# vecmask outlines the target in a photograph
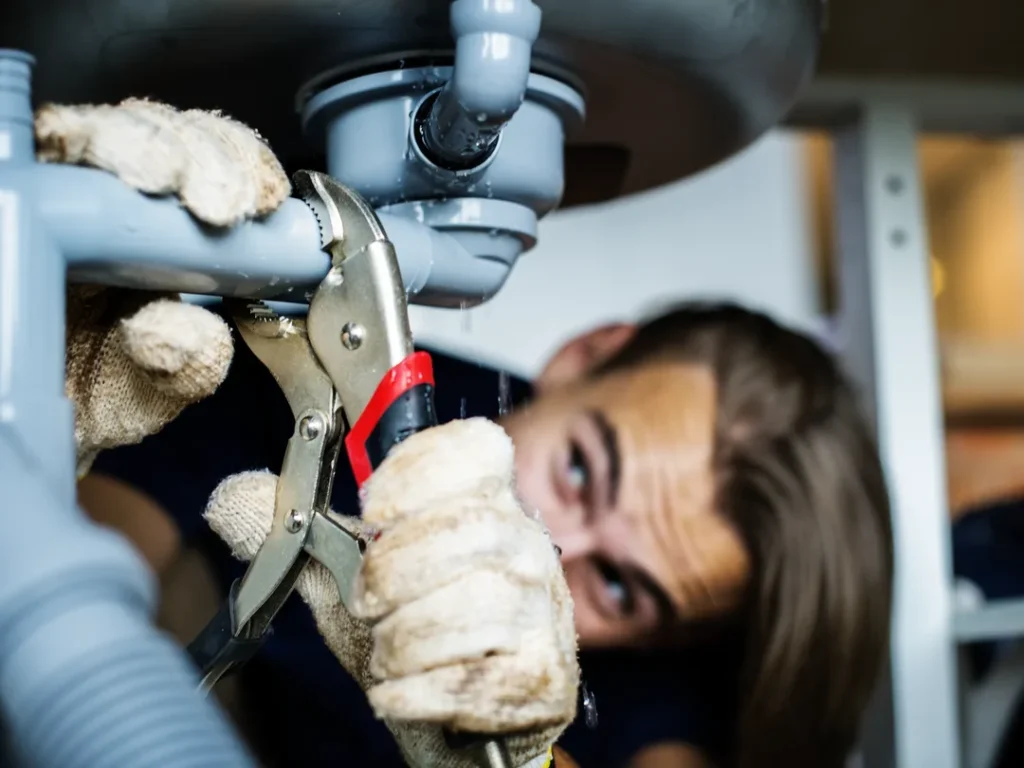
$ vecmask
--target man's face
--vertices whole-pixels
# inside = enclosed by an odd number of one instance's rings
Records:
[[[710,618],[736,606],[750,566],[739,536],[714,508],[714,480],[711,465],[716,407],[714,381],[707,369],[678,363],[659,363],[596,377],[583,377],[541,390],[537,400],[508,417],[504,424],[516,445],[517,485],[525,503],[538,509],[561,551],[567,580],[574,598],[577,629],[582,646],[631,645],[665,624]]]

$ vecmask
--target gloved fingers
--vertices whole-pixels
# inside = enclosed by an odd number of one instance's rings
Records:
[[[272,528],[275,509],[278,476],[266,470],[241,472],[225,478],[212,493],[203,516],[213,531],[230,547],[234,558],[247,562],[253,558]],[[341,515],[328,511],[326,516],[358,537],[365,533],[365,527],[359,519]]]
[[[419,598],[399,605],[373,628],[346,612],[330,572],[316,562],[308,565],[295,586],[311,610],[328,647],[365,690],[378,716],[388,721],[414,765],[423,759],[435,760],[447,753],[439,731],[430,731],[424,724],[487,733],[529,732],[514,753],[529,758],[546,749],[574,716],[579,673],[576,661],[571,600],[553,548],[541,526],[520,512],[515,517],[506,510],[494,512],[493,519],[516,522],[524,528],[511,527],[513,547],[525,552],[523,561],[537,564],[498,569],[478,567]],[[205,516],[211,527],[242,561],[252,559],[271,527],[278,479],[269,472],[250,472],[225,479],[211,497]],[[370,545],[366,556],[391,533],[405,544],[392,552],[394,567],[401,570],[401,550],[409,550],[416,537],[412,526],[420,517],[414,515]],[[445,519],[452,523],[467,517],[456,515],[452,504]],[[547,576],[523,579],[520,573],[541,572],[548,568]],[[356,520],[333,516],[356,527]],[[403,574],[403,579],[412,577],[414,569]]]
[[[272,528],[278,477],[267,471],[253,471],[230,476],[221,482],[211,495],[204,516],[211,528],[229,547],[236,558],[244,562],[251,561]],[[321,563],[309,562],[296,580],[296,590],[309,607],[326,645],[363,688],[373,683],[368,670],[372,649],[372,639],[369,628],[349,614],[342,603],[338,585],[328,570]],[[333,520],[357,535],[361,532],[361,521],[353,518],[330,514]]]
[[[500,572],[478,570],[397,609],[373,628],[374,649],[370,670],[377,679],[386,680],[406,677],[441,667],[470,662],[499,654],[519,653],[525,637],[552,624],[551,607],[546,584],[525,585]]]
[[[226,376],[232,354],[231,333],[221,318],[199,307],[186,305],[174,299],[152,299],[152,293],[76,286],[68,289],[67,312],[66,391],[75,406],[75,435],[81,473],[92,458],[103,449],[134,443],[156,432],[180,413],[186,405],[212,393]]]
[[[47,104],[41,107],[35,114],[35,129],[38,160],[47,162],[86,165],[111,172],[132,187],[148,194],[162,195],[176,193],[184,173],[185,146],[174,127],[175,109],[152,103],[145,109],[108,105],[82,105],[64,106]]]
[[[268,471],[252,471],[236,474],[224,479],[212,493],[203,516],[212,529],[229,547],[234,557],[244,562],[250,561],[256,554],[272,528],[278,477]]]
[[[216,226],[230,226],[248,218],[264,215],[276,209],[290,193],[290,185],[277,159],[258,135],[248,127],[215,113],[197,111],[181,112],[165,104],[129,98],[117,105],[43,106],[36,114],[37,155],[41,161],[87,165],[111,172],[132,187],[149,194],[160,195],[178,194],[184,206],[201,221]]]
[[[208,183],[201,181],[196,173],[188,177],[182,191],[182,198],[187,208],[199,211],[210,211],[215,206],[224,204],[222,200],[205,198],[216,196],[218,185],[234,183],[235,178],[248,182],[239,191],[244,193],[243,201],[252,208],[246,208],[246,216],[263,216],[275,211],[290,193],[290,185],[275,155],[257,133],[244,124],[220,114],[198,110],[189,110],[183,114],[202,136],[214,138],[228,164],[222,168],[222,173]],[[235,214],[236,206],[231,206],[219,217],[229,221]]]
[[[152,301],[121,322],[120,329],[124,351],[155,388],[166,395],[187,402],[194,402],[212,394],[226,377],[233,352],[231,331],[223,319],[201,307],[171,300]]]
[[[367,547],[362,567],[353,592],[353,609],[361,618],[375,620],[465,577],[486,570],[503,573],[525,587],[549,584],[560,566],[552,544],[540,523],[527,517],[510,494],[492,500],[472,498],[439,502],[394,524]]]
[[[511,487],[514,466],[512,441],[499,425],[481,418],[446,423],[416,434],[396,446],[364,486],[363,518],[368,524],[382,528],[418,510],[435,505],[440,500],[456,498],[488,498],[504,493]]]
[[[224,479],[212,493],[204,513],[204,518],[213,530],[229,547],[234,557],[244,562],[252,560],[271,530],[274,517],[278,477],[268,470],[239,473]],[[324,623],[338,611],[343,611],[339,590],[328,570],[318,563],[312,561],[305,568],[296,583],[296,589],[311,608],[324,633]],[[331,519],[357,535],[361,527],[359,520],[331,514]]]
[[[457,730],[478,733],[503,733],[540,728],[570,722],[575,714],[577,681],[572,675],[573,670],[551,660],[545,661],[533,653],[496,656],[460,665],[437,668],[421,674],[383,682],[368,689],[368,699],[378,717],[391,720],[431,723]]]

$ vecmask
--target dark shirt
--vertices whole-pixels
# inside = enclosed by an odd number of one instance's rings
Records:
[[[245,571],[200,518],[208,498],[223,477],[246,470],[267,469],[278,473],[292,426],[292,416],[285,399],[268,372],[236,336],[236,355],[227,379],[215,395],[190,407],[163,431],[139,444],[106,452],[96,461],[95,470],[121,479],[150,495],[174,517],[186,542],[205,550],[224,589]],[[388,767],[404,765],[389,733],[373,715],[362,692],[326,648],[304,603],[295,597],[287,602],[274,621],[273,632],[242,678],[246,703],[255,712],[250,727],[270,765],[318,767],[339,765]],[[718,750],[728,734],[729,712],[716,693],[726,687],[718,673],[725,671],[712,650],[685,653],[629,654],[622,652],[585,653],[580,657],[585,681],[596,697],[599,720],[597,729],[588,729],[580,716],[559,743],[585,768],[622,767],[644,746],[670,740]],[[499,410],[499,373],[476,365],[434,353],[437,411],[440,422],[475,416],[495,417]],[[358,514],[358,496],[350,469],[341,465],[333,488],[332,507],[342,514]],[[513,405],[531,394],[527,383],[512,378],[509,391]]]
[[[1024,499],[1008,499],[969,511],[954,524],[952,531],[952,550],[955,577],[966,579],[979,588],[986,600],[996,601],[1024,597]],[[980,642],[968,644],[971,671],[979,678],[986,677],[999,654],[1007,644],[1002,642]]]
[[[954,572],[958,578],[967,579],[980,589],[986,600],[994,601],[1019,599],[1024,596],[1024,499],[1012,498],[971,511],[959,519],[953,527],[952,544]],[[1016,768],[1024,764],[1024,694],[1019,693],[1015,709],[1005,730],[997,755],[992,764],[996,768]],[[1019,641],[1019,637],[995,642],[979,642],[967,644],[968,673],[977,681],[998,673],[997,663],[1004,652],[1011,651]]]

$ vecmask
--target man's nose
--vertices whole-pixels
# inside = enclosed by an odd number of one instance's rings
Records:
[[[562,563],[566,563],[589,556],[595,551],[597,544],[597,538],[594,531],[584,528],[563,534],[555,538],[554,543],[560,549]]]

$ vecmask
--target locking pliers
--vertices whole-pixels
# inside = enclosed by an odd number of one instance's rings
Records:
[[[345,601],[361,559],[362,543],[327,514],[339,452],[343,443],[359,486],[395,445],[414,433],[437,424],[433,406],[433,375],[429,354],[414,351],[403,284],[394,251],[373,211],[357,194],[322,173],[300,171],[292,181],[319,221],[321,245],[332,257],[331,269],[313,294],[306,320],[281,317],[261,303],[231,307],[239,334],[274,377],[289,402],[295,421],[283,462],[271,531],[241,580],[232,585],[227,605],[188,648],[203,672],[203,687],[208,690],[226,672],[246,662],[257,650],[310,555],[321,562],[333,573]]]
[[[253,303],[232,307],[240,336],[272,374],[293,410],[294,422],[277,488],[272,528],[243,577],[232,585],[226,605],[189,646],[189,653],[202,671],[201,687],[208,692],[222,676],[246,663],[256,652],[310,557],[322,563],[334,577],[347,608],[366,542],[343,526],[329,509],[333,479],[343,444],[358,485],[362,485],[393,447],[411,435],[437,424],[433,403],[434,382],[430,355],[414,350],[405,293],[395,253],[375,213],[359,195],[324,174],[301,170],[293,179],[295,189],[312,210],[319,223],[322,248],[331,255],[331,268],[312,296],[306,320],[281,317],[265,305]],[[471,738],[451,746],[467,745],[479,750],[481,765],[499,768],[510,764],[503,744]]]

